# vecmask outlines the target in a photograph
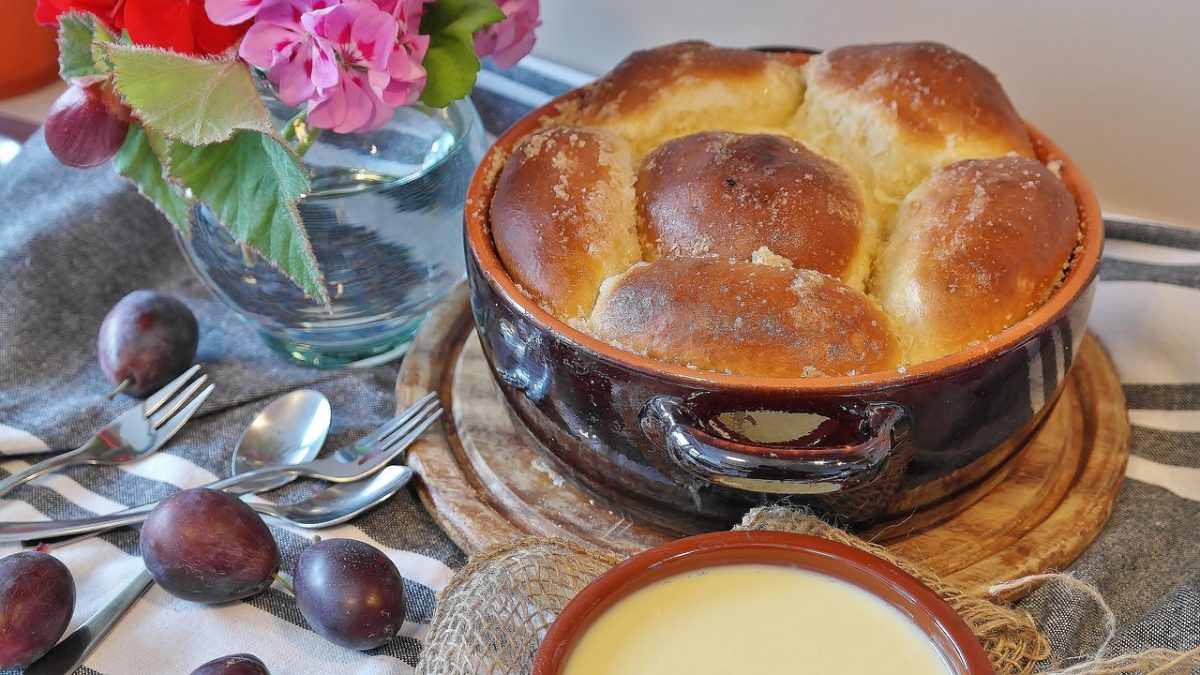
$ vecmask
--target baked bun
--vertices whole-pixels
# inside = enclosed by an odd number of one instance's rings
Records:
[[[603,285],[589,327],[596,336],[629,351],[679,365],[708,371],[767,377],[812,377],[849,375],[892,368],[899,364],[900,350],[886,315],[866,296],[831,277],[812,270],[791,269],[713,258],[669,258],[639,265]]]
[[[637,175],[638,224],[646,259],[674,256],[716,256],[750,262],[755,253],[771,253],[787,260],[796,267],[816,270],[837,277],[860,291],[867,277],[876,236],[874,220],[868,216],[858,184],[837,164],[814,153],[800,143],[780,135],[750,135],[708,131],[669,140],[646,156]]]
[[[782,127],[795,113],[803,95],[802,75],[797,69],[766,53],[714,47],[704,42],[690,41],[633,53],[602,78],[589,86],[579,111],[579,123],[611,130],[628,139],[638,156],[668,139],[703,130],[754,131]]]
[[[1079,217],[1071,195],[1058,178],[1039,162],[1027,158],[1010,157],[962,161],[933,172],[901,205],[890,241],[880,254],[872,291],[895,323],[903,341],[908,362],[917,363],[957,351],[997,333],[1021,320],[1044,301],[1062,280],[1079,236]]]
[[[634,53],[608,75],[546,112],[544,126],[519,144],[503,168],[489,209],[492,232],[501,261],[524,292],[569,325],[631,352],[704,371],[763,377],[839,376],[891,369],[941,357],[985,340],[1029,315],[1062,282],[1080,233],[1079,217],[1071,195],[1051,171],[1038,162],[1026,128],[991,72],[952,48],[932,43],[862,45],[834,49],[799,67],[771,54],[686,42]]]
[[[806,87],[805,101],[797,117],[797,133],[824,153],[842,160],[859,176],[883,219],[891,215],[907,193],[934,169],[962,159],[996,157],[1012,153],[1027,157],[1036,157],[1025,126],[993,74],[966,55],[939,43],[920,42],[847,46],[814,56],[805,67]]]
[[[562,318],[581,318],[589,315],[602,281],[626,270],[641,259],[635,224],[633,161],[626,141],[605,131],[572,126],[556,126],[533,133],[518,145],[504,167],[491,202],[490,221],[497,252],[509,273],[534,300]]]

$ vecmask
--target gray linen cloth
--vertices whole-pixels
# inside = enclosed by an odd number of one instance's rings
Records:
[[[200,319],[201,337],[198,357],[219,387],[192,423],[160,454],[132,466],[79,468],[33,483],[0,500],[4,520],[81,517],[141,503],[226,475],[236,440],[254,415],[274,396],[303,386],[321,390],[333,402],[334,422],[327,448],[353,440],[393,415],[395,363],[365,370],[319,371],[292,365],[268,350],[253,332],[201,286],[178,250],[166,221],[108,168],[80,171],[62,167],[48,154],[39,133],[0,175],[0,454],[15,455],[0,465],[0,477],[45,457],[44,452],[71,449],[130,404],[130,399],[103,400],[107,385],[96,366],[93,340],[104,313],[124,294],[138,288],[159,288],[181,296]],[[1200,231],[1114,219],[1092,326],[1112,351],[1121,374],[1134,423],[1133,462],[1110,523],[1070,571],[1099,588],[1117,613],[1120,628],[1110,654],[1157,646],[1186,650],[1200,646],[1200,353],[1194,337],[1200,329]],[[196,606],[152,588],[87,662],[82,673],[183,673],[212,658],[241,650],[257,654],[277,673],[412,673],[438,591],[465,559],[407,490],[378,509],[323,536],[351,536],[371,541],[389,553],[407,579],[408,621],[398,640],[365,654],[337,648],[311,633],[289,597],[275,588],[251,600],[215,608]],[[138,568],[136,532],[124,530],[56,551],[76,576],[79,600],[72,628],[110,598]],[[514,71],[485,71],[473,96],[491,133],[497,133],[534,105],[586,79],[532,60]],[[1104,637],[1102,618],[1086,598],[1057,584],[1048,584],[1025,601],[1062,656],[1089,654]],[[283,570],[290,571],[310,534],[274,527],[284,555]],[[269,497],[286,501],[315,488],[312,481],[302,481]]]

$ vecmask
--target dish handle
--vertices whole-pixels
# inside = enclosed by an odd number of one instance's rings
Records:
[[[909,424],[907,411],[899,404],[888,402],[870,403],[861,411],[846,411],[859,419],[856,438],[844,444],[804,446],[795,446],[753,443],[718,437],[705,430],[680,398],[660,394],[649,401],[638,416],[642,430],[653,443],[666,450],[676,464],[691,475],[722,486],[761,493],[788,494],[816,494],[842,491],[874,480],[907,436]]]

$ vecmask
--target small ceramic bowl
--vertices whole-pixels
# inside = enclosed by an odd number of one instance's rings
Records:
[[[619,601],[638,590],[663,579],[701,569],[732,564],[765,564],[787,566],[831,576],[856,586],[876,596],[911,619],[943,657],[954,675],[992,675],[994,671],[976,636],[952,608],[922,582],[892,564],[859,549],[818,537],[774,531],[728,531],[688,537],[651,549],[622,562],[589,584],[566,606],[550,628],[537,653],[532,675],[559,675],[580,638],[598,618]],[[863,634],[863,648],[869,647],[870,636]]]

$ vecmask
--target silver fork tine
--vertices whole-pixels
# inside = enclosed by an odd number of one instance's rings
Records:
[[[157,429],[178,412],[209,379],[206,373],[197,378],[185,389],[179,394],[173,397],[165,404],[161,410],[148,418],[152,428]]]
[[[173,437],[178,430],[191,418],[201,405],[215,389],[215,384],[211,384],[197,395],[181,410],[158,429],[155,445],[160,447]]]
[[[425,403],[418,409],[414,408],[406,412],[404,424],[395,426],[389,430],[386,434],[382,434],[376,442],[376,446],[387,446],[391,444],[391,440],[398,436],[406,433],[416,422],[430,411],[435,409],[441,411],[441,404],[439,400],[434,399]]]
[[[380,450],[363,460],[372,459],[381,455],[390,455],[384,464],[389,463],[393,457],[403,451],[409,446],[443,414],[443,409],[439,406],[428,408],[421,418],[414,422],[414,426],[408,427],[406,433],[382,445]]]
[[[146,400],[143,405],[144,417],[148,418],[154,413],[197,372],[200,370],[200,365],[196,364],[148,398]]]
[[[374,432],[358,440],[358,444],[367,445],[375,444],[404,425],[427,404],[436,398],[436,392],[430,392],[404,411],[387,422]]]

